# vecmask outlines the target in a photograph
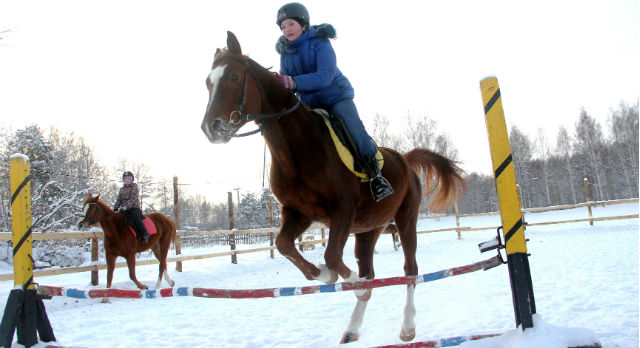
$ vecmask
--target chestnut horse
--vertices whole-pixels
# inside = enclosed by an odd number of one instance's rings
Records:
[[[297,266],[307,279],[335,283],[340,275],[346,282],[374,278],[373,257],[375,244],[380,234],[393,219],[397,225],[405,258],[404,270],[406,276],[415,276],[419,273],[416,261],[416,225],[421,198],[428,193],[433,193],[429,207],[436,212],[451,205],[458,194],[464,191],[465,184],[460,175],[461,171],[454,162],[427,149],[415,149],[403,155],[391,149],[381,148],[384,159],[382,174],[391,184],[394,190],[393,195],[377,203],[373,199],[367,182],[362,182],[343,165],[335,148],[322,118],[307,110],[291,92],[282,86],[274,74],[243,54],[239,42],[233,33],[228,32],[227,48],[216,52],[211,71],[206,81],[209,92],[209,100],[201,128],[211,143],[228,143],[232,137],[255,133],[236,134],[241,127],[252,120],[257,124],[270,150],[272,161],[270,179],[272,190],[282,205],[280,230],[276,240],[277,250]],[[326,263],[317,266],[304,259],[294,246],[295,241],[314,220],[326,224],[331,229],[324,257]],[[357,340],[365,309],[371,293],[369,289],[356,291],[357,303],[341,342],[344,343]],[[407,286],[407,299],[400,336],[405,342],[415,337],[414,284]],[[360,272],[356,273],[343,263],[343,249],[351,232],[355,234],[355,255]],[[418,173],[424,174],[426,183],[424,193]]]
[[[157,234],[151,235],[147,243],[141,245],[137,240],[127,225],[124,215],[115,212],[99,199],[99,195],[89,195],[84,202],[84,217],[78,224],[94,225],[99,224],[103,231],[107,266],[107,288],[111,288],[116,259],[119,255],[125,258],[128,266],[130,279],[136,284],[139,289],[147,289],[147,286],[138,281],[135,273],[136,253],[142,252],[151,249],[159,262],[159,274],[156,285],[156,289],[160,287],[163,274],[168,284],[173,287],[175,283],[170,277],[167,271],[166,261],[170,244],[174,237],[176,228],[172,220],[160,213],[154,212],[144,216],[152,220],[157,230]]]

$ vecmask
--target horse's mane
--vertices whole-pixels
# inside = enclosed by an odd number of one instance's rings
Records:
[[[87,197],[84,201],[85,206],[88,203],[95,203],[101,206],[102,208],[107,210],[108,211],[113,211],[108,205],[99,199],[101,195],[97,194],[91,194],[87,196]]]

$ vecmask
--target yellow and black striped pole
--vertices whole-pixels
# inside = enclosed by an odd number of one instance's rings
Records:
[[[33,278],[31,199],[31,181],[29,160],[27,156],[19,154],[13,154],[10,159],[10,179],[11,197],[13,256],[14,268],[14,288],[10,292],[0,326],[0,347],[12,347],[14,333],[17,329],[17,342],[28,348],[38,343],[37,334],[43,342],[51,342],[56,340],[47,315],[42,298],[37,295]]]
[[[10,164],[11,201],[12,219],[13,260],[14,264],[14,287],[19,285],[26,289],[34,289],[33,278],[32,241],[31,195],[30,197],[31,187],[30,167],[29,160],[26,156],[20,154],[11,156]]]
[[[524,231],[524,224],[517,190],[514,166],[502,104],[501,94],[497,79],[489,76],[480,82],[486,123],[496,184],[496,188],[500,211],[508,264],[516,322],[517,326],[522,324],[523,329],[533,327],[532,315],[536,312]]]

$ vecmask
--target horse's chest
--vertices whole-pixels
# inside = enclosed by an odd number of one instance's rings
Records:
[[[318,219],[326,217],[328,213],[325,208],[324,199],[320,194],[303,183],[297,182],[296,183],[285,185],[278,185],[278,187],[272,187],[274,193],[283,206],[288,208],[292,208],[314,219]]]
[[[110,240],[105,239],[104,244],[105,253],[118,255],[122,254],[123,249],[117,242]]]

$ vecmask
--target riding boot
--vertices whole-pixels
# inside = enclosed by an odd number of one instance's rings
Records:
[[[368,156],[364,158],[366,167],[367,173],[370,179],[370,189],[375,201],[378,202],[384,199],[394,193],[393,189],[390,184],[381,174],[377,158],[373,155],[374,156]]]
[[[137,240],[140,244],[144,244],[147,243],[150,237],[147,232],[144,228],[140,230],[142,231],[138,231],[136,238]]]
[[[142,223],[142,219],[145,219],[140,210],[138,210],[138,215],[137,222],[136,222],[138,227],[136,230],[136,238],[140,244],[144,244],[147,243],[150,237],[143,222]]]

